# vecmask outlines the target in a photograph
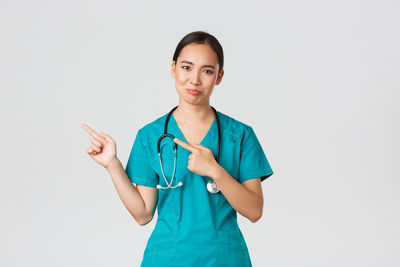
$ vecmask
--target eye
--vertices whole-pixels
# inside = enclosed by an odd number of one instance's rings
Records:
[[[208,74],[212,74],[214,72],[210,70],[205,70],[207,72],[208,71]]]
[[[182,66],[183,69],[187,70],[189,70],[184,67],[186,67],[191,68],[188,66]]]

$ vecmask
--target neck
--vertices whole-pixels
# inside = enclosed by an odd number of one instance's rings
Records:
[[[204,122],[210,120],[210,118],[214,118],[215,115],[213,110],[209,104],[210,103],[207,103],[203,105],[194,105],[187,103],[183,101],[180,101],[178,106],[173,113],[175,119],[182,121],[189,124],[194,124]]]

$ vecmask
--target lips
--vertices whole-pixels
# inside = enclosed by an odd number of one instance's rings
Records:
[[[190,94],[195,95],[197,95],[201,92],[199,90],[191,89],[186,89]]]

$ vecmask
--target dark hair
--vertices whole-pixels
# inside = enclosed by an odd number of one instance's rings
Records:
[[[219,64],[219,68],[218,73],[218,75],[223,68],[224,62],[223,50],[222,47],[217,39],[212,35],[206,32],[202,31],[194,31],[184,36],[178,44],[174,53],[173,58],[173,62],[174,60],[176,65],[177,63],[177,59],[182,49],[186,46],[193,43],[198,44],[206,44],[210,45],[210,46],[217,55]]]

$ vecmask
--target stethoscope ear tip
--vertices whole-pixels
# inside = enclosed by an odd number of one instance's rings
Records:
[[[157,186],[158,190],[159,189],[163,188],[161,189],[175,188],[179,186],[182,186],[183,184],[184,183],[180,182],[175,186],[171,187],[171,185],[168,185],[168,187],[163,187],[159,184]]]

